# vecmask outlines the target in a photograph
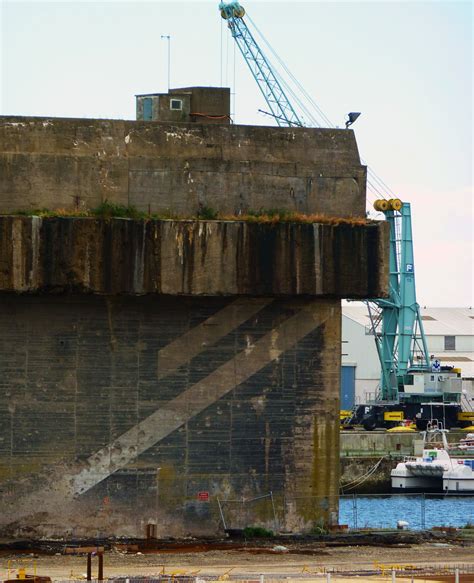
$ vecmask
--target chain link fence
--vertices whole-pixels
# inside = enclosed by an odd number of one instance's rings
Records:
[[[260,526],[275,532],[287,529],[294,522],[295,510],[304,506],[310,515],[328,517],[332,524],[344,525],[348,529],[395,529],[402,526],[411,530],[425,530],[435,528],[459,528],[474,527],[474,496],[466,494],[408,494],[340,495],[339,500],[339,520],[336,513],[332,511],[334,500],[320,497],[292,498],[270,492],[257,497],[227,500],[216,498],[221,524],[224,530],[231,531],[253,526]],[[313,532],[324,530],[325,520],[315,524]]]
[[[339,516],[339,524],[346,524],[350,529],[373,528],[381,529],[396,528],[400,521],[406,523],[405,527],[414,530],[424,530],[439,527],[463,528],[471,526],[474,528],[474,497],[469,495],[404,494],[392,494],[388,495],[346,495],[340,497]]]

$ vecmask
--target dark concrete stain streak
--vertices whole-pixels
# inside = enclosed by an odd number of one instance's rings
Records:
[[[89,293],[138,295],[152,293],[169,293],[181,295],[316,295],[338,298],[383,297],[387,294],[384,257],[387,232],[385,223],[356,226],[318,224],[317,238],[312,224],[285,223],[269,224],[236,222],[150,221],[51,218],[42,220],[38,230],[39,252],[31,236],[34,218],[20,217],[0,217],[0,225],[5,241],[0,250],[0,265],[4,266],[0,276],[0,290],[23,292],[80,290]],[[322,273],[316,273],[314,266],[322,257]],[[38,273],[33,282],[30,276],[31,272]],[[13,236],[14,232],[21,233],[20,237]]]

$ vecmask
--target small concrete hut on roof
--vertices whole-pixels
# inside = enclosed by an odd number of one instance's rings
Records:
[[[230,89],[223,87],[187,87],[170,89],[167,93],[153,93],[136,95],[136,119],[142,121],[179,122],[188,122],[211,124],[227,124],[231,123],[230,110]]]

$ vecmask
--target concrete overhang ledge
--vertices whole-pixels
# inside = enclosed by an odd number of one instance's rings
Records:
[[[388,225],[384,222],[326,224],[322,223],[265,223],[240,221],[164,220],[148,220],[7,216],[0,218],[0,291],[23,293],[72,291],[82,293],[143,295],[153,294],[217,296],[221,295],[282,296],[302,295],[339,298],[357,298],[386,297],[388,292]]]

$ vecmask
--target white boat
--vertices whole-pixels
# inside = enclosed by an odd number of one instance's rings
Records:
[[[446,439],[447,430],[435,428],[421,433],[423,440],[423,453],[421,457],[407,457],[394,468],[391,473],[392,489],[400,491],[417,491],[474,492],[474,456],[470,455],[466,458],[455,458],[450,455],[450,448]]]
[[[443,491],[448,492],[474,492],[474,459],[453,459],[452,468],[443,474]]]

